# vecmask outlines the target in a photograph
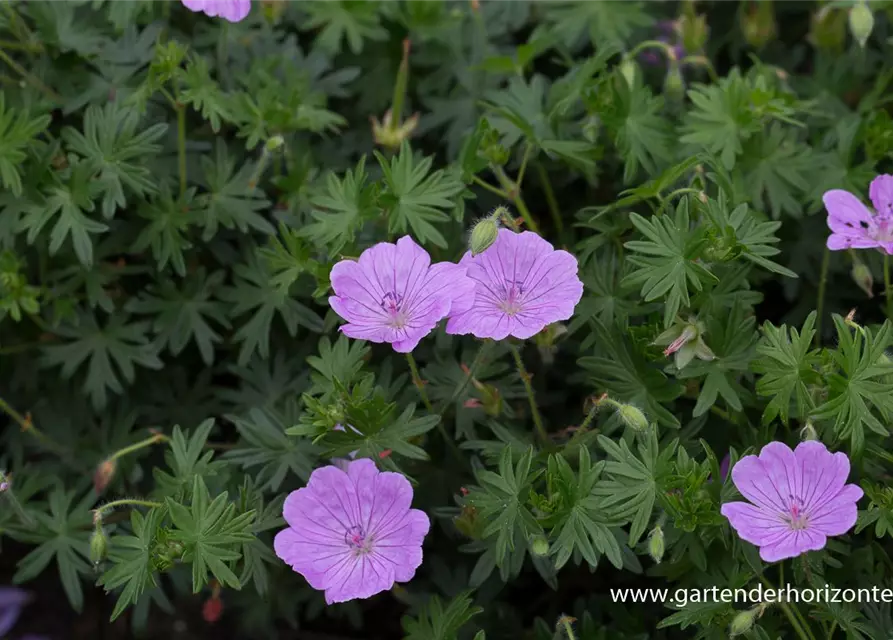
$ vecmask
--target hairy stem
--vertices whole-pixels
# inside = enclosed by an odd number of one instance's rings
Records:
[[[501,197],[505,199],[510,199],[509,194],[503,190],[487,182],[476,176],[472,178],[473,183],[478,185],[496,195]]]
[[[0,470],[0,496],[5,496],[7,501],[23,525],[27,527],[32,527],[36,524],[33,519],[24,509],[16,497],[12,485],[12,478]]]
[[[544,443],[549,444],[549,438],[541,418],[535,398],[533,389],[531,383],[531,376],[527,371],[523,363],[520,352],[515,344],[509,343],[509,347],[513,355],[518,373],[524,385],[531,410],[533,420],[539,436]]]
[[[411,353],[407,353],[406,358],[411,372],[412,380],[418,391],[424,405],[429,413],[434,413],[433,406],[424,387],[424,383],[421,378],[419,372],[415,359]]]
[[[27,82],[45,94],[48,98],[57,103],[62,101],[61,96],[35,76],[28,71],[9,56],[9,55],[0,48],[0,59],[4,62],[23,78]]]
[[[138,506],[150,508],[159,508],[163,506],[163,503],[153,501],[138,499],[119,499],[102,505],[93,511],[99,513],[100,517],[106,513],[123,506]]]
[[[143,448],[148,447],[157,443],[166,442],[170,440],[166,435],[158,433],[153,435],[150,437],[121,449],[112,454],[107,460],[114,460],[139,450]]]
[[[439,413],[442,416],[456,400],[460,397],[474,377],[477,369],[482,362],[492,343],[490,340],[484,340],[478,350],[461,384],[456,389],[448,401],[444,404]]]
[[[554,225],[559,238],[563,238],[564,228],[560,213],[560,209],[547,173],[543,165],[539,161],[536,165],[539,179],[546,199],[548,208]]]
[[[0,411],[10,416],[20,427],[23,432],[27,432],[34,436],[44,447],[63,457],[67,457],[67,452],[63,447],[41,431],[33,422],[29,416],[23,416],[4,400],[0,397]]]
[[[885,253],[884,258],[884,279],[885,289],[886,311],[886,317],[893,320],[893,288],[891,288],[891,274],[890,255]]]
[[[186,107],[178,102],[176,106],[177,114],[178,150],[178,163],[179,173],[180,195],[181,200],[185,197],[187,186],[186,144]]]
[[[827,279],[830,257],[830,250],[826,247],[824,251],[820,271],[820,276],[817,301],[816,331],[814,339],[814,343],[817,347],[822,342],[822,324],[824,308],[824,302]]]

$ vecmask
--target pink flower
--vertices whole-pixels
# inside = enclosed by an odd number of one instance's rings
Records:
[[[830,190],[824,194],[823,200],[828,212],[827,222],[832,232],[827,241],[827,247],[832,250],[871,248],[882,248],[888,255],[893,255],[893,175],[881,175],[872,180],[869,193],[875,212],[870,211],[855,195],[843,190]]]
[[[831,454],[820,441],[807,441],[799,444],[794,451],[781,442],[771,442],[764,447],[758,456],[750,455],[741,459],[732,469],[732,479],[739,492],[752,503],[733,502],[722,505],[721,511],[741,538],[760,547],[760,556],[767,563],[798,556],[808,551],[823,549],[829,536],[842,535],[854,526],[857,516],[856,502],[864,495],[862,489],[854,484],[845,484],[850,470],[849,458],[841,452]]]
[[[202,12],[211,17],[221,17],[230,22],[235,23],[241,21],[249,14],[251,6],[251,0],[182,0],[183,5],[193,12]]]
[[[349,463],[344,471],[331,465],[313,471],[306,487],[290,493],[284,504],[283,515],[289,527],[279,532],[274,539],[274,548],[277,555],[305,578],[314,589],[323,590],[328,604],[368,598],[392,587],[394,583],[410,581],[422,562],[422,543],[431,525],[425,512],[410,508],[413,492],[410,483],[399,473],[379,471],[372,460],[363,458]]]
[[[497,242],[475,257],[468,251],[458,265],[468,268],[468,275],[475,283],[476,296],[474,302],[468,309],[451,311],[447,327],[447,334],[472,334],[479,338],[503,339],[509,336],[525,339],[536,334],[549,324],[570,318],[582,295],[583,285],[577,275],[578,267],[576,258],[566,251],[556,250],[544,239],[532,232],[515,233],[505,228],[499,230]]]
[[[451,312],[460,312],[469,308],[474,300],[475,284],[466,276],[466,267],[446,262],[431,264],[430,255],[407,235],[395,243],[379,243],[364,251],[358,261],[342,260],[333,267],[330,278],[335,295],[329,298],[329,303],[336,313],[349,322],[340,329],[346,336],[378,343],[391,343],[395,351],[403,353],[411,352],[422,338],[432,331],[438,322]]]

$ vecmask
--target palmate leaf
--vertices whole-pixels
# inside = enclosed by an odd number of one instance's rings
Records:
[[[355,450],[359,452],[358,455],[379,458],[386,452],[391,451],[395,454],[418,460],[429,460],[426,450],[412,443],[412,440],[426,433],[435,427],[440,419],[438,415],[413,417],[414,408],[411,404],[395,419],[385,420],[378,430],[364,429],[362,437],[348,431],[332,434],[331,440],[335,445],[332,455],[344,456]],[[346,419],[354,424],[349,411]]]
[[[227,492],[221,493],[212,500],[207,487],[201,476],[197,475],[194,480],[191,505],[186,506],[167,497],[166,504],[175,528],[170,535],[172,540],[178,541],[184,545],[183,561],[191,563],[193,593],[199,593],[207,583],[209,573],[223,586],[240,589],[241,583],[228,564],[241,558],[240,545],[253,539],[251,528],[255,513],[253,510],[236,515],[235,505],[229,502]]]
[[[112,217],[116,210],[127,205],[125,187],[138,197],[155,192],[155,183],[148,168],[142,164],[145,159],[157,155],[161,148],[158,142],[168,128],[165,123],[157,123],[139,132],[140,113],[134,108],[125,106],[118,102],[109,102],[103,107],[92,105],[86,109],[81,132],[71,126],[63,129],[62,136],[70,150],[80,155],[91,171],[95,172],[103,198],[101,208],[103,216],[107,219]]]
[[[576,2],[572,0],[557,0],[542,6],[548,33],[555,37],[556,41],[574,47],[579,44],[587,29],[590,42],[597,47],[607,45],[625,47],[627,41],[637,29],[650,25],[653,19],[644,7],[646,3],[638,2],[609,3],[595,2]]]
[[[42,115],[33,117],[26,111],[15,109],[7,109],[5,93],[0,90],[0,180],[4,188],[10,189],[15,197],[21,197],[23,192],[22,178],[20,170],[26,158],[26,152],[32,141],[37,135],[45,130],[51,121],[51,115]]]
[[[111,567],[100,577],[99,584],[103,586],[107,593],[123,587],[111,615],[112,621],[119,617],[130,605],[136,604],[144,592],[157,586],[152,558],[152,550],[156,534],[165,513],[164,509],[151,508],[144,517],[137,509],[131,511],[130,525],[133,535],[114,535],[110,537],[109,560]]]
[[[224,455],[224,459],[232,462],[247,470],[261,467],[254,478],[260,489],[268,488],[272,491],[278,491],[287,475],[294,475],[306,482],[313,470],[318,449],[305,439],[288,437],[285,433],[286,424],[274,412],[251,409],[245,417],[231,415],[226,418],[236,427],[241,439],[235,448]]]
[[[662,405],[671,402],[681,395],[684,387],[676,381],[671,382],[663,372],[647,360],[630,342],[626,329],[615,327],[610,330],[593,317],[590,322],[592,327],[597,355],[582,357],[577,361],[587,372],[597,388],[603,388],[619,401],[635,403],[648,416],[669,427],[679,427],[679,420]]]
[[[182,88],[179,95],[180,102],[191,106],[201,113],[202,117],[210,123],[212,129],[215,133],[219,132],[222,120],[230,118],[226,103],[226,97],[218,84],[211,76],[207,59],[203,56],[197,55],[191,55],[182,76]]]
[[[149,322],[128,322],[127,314],[112,314],[104,325],[100,324],[92,312],[81,312],[77,324],[65,324],[56,329],[56,333],[65,340],[65,344],[44,347],[44,356],[42,361],[45,366],[60,366],[63,377],[70,379],[86,360],[87,368],[83,389],[90,397],[94,408],[101,409],[107,405],[109,391],[121,395],[124,391],[124,383],[133,383],[136,365],[157,370],[163,366],[157,355],[157,346],[150,343],[147,337]]]
[[[362,0],[336,0],[330,2],[306,4],[302,6],[309,14],[309,20],[302,22],[301,29],[307,31],[320,29],[316,38],[316,44],[324,51],[332,55],[341,51],[341,43],[343,39],[353,54],[362,54],[365,40],[379,41],[387,39],[388,31],[379,22],[379,3]]]
[[[40,544],[17,563],[17,570],[13,577],[13,582],[18,584],[36,578],[55,559],[63,589],[72,608],[80,612],[83,606],[83,591],[80,577],[89,574],[90,566],[88,562],[91,516],[89,507],[95,497],[89,493],[78,503],[74,504],[74,492],[68,492],[58,486],[48,495],[48,512],[33,510],[29,512],[37,520],[37,527],[27,534],[27,541]]]
[[[499,459],[498,473],[486,470],[476,470],[475,473],[479,486],[470,488],[465,503],[477,509],[479,516],[487,524],[483,531],[484,538],[495,536],[494,559],[496,566],[502,567],[509,556],[516,548],[515,539],[526,540],[532,535],[541,533],[541,528],[536,519],[526,505],[529,488],[543,470],[530,470],[534,452],[530,447],[520,458],[516,464],[512,463],[512,448],[506,445]]]
[[[202,156],[201,162],[204,173],[204,179],[208,192],[197,199],[198,207],[198,215],[204,228],[203,240],[208,241],[216,235],[219,227],[238,230],[244,234],[252,230],[272,236],[275,232],[275,228],[260,212],[268,208],[269,202],[253,181],[254,163],[246,163],[236,172],[236,160],[230,156],[224,143],[218,142],[213,160],[208,156]]]
[[[377,211],[374,200],[374,186],[368,183],[368,177],[365,167],[366,156],[363,156],[354,169],[347,171],[341,179],[332,174],[327,177],[324,189],[311,196],[310,203],[313,208],[310,214],[314,221],[303,229],[302,233],[315,243],[325,246],[331,255],[337,255],[348,243],[352,243],[356,235],[367,221],[374,217]]]
[[[269,586],[267,566],[277,566],[281,561],[275,554],[271,546],[257,534],[282,528],[285,524],[282,514],[283,510],[284,495],[274,499],[266,504],[262,492],[255,485],[250,478],[246,476],[239,490],[239,510],[242,514],[252,508],[256,515],[251,527],[251,532],[255,534],[251,540],[242,544],[242,571],[238,581],[243,585],[253,581],[257,593],[262,596],[268,594]]]
[[[561,498],[559,511],[554,516],[557,521],[551,535],[556,536],[552,548],[556,570],[563,567],[575,552],[579,552],[593,569],[597,566],[600,554],[605,555],[616,568],[620,569],[623,564],[620,546],[610,528],[622,524],[621,520],[612,519],[610,511],[603,506],[602,501],[592,493],[606,464],[603,460],[592,466],[588,447],[579,447],[578,467],[575,473],[563,456],[551,455],[548,462],[549,474],[556,492]]]
[[[188,239],[189,227],[196,225],[196,213],[191,209],[195,200],[196,188],[189,187],[181,197],[173,193],[170,184],[166,181],[161,183],[156,197],[150,201],[143,202],[138,211],[139,217],[148,221],[135,240],[132,249],[135,253],[150,249],[160,271],[170,264],[179,276],[185,276],[186,270],[185,251],[193,247],[193,243]]]
[[[308,393],[314,395],[331,393],[336,391],[335,381],[346,387],[352,384],[363,368],[364,361],[370,350],[369,344],[364,341],[352,340],[341,334],[333,345],[330,338],[325,336],[320,339],[318,347],[319,355],[307,357],[307,363],[316,371],[311,374],[312,386]]]
[[[608,122],[614,137],[614,142],[620,155],[624,160],[624,170],[623,179],[626,184],[634,183],[642,167],[650,175],[656,174],[660,167],[672,160],[673,131],[669,121],[661,115],[664,109],[664,97],[653,95],[650,89],[637,78],[631,86],[619,72],[612,77],[611,88],[614,95],[610,109]]]
[[[744,184],[751,201],[755,207],[763,209],[767,204],[773,218],[778,219],[784,214],[798,216],[803,214],[806,197],[812,187],[812,177],[817,172],[827,169],[827,162],[821,157],[816,157],[809,146],[799,141],[793,132],[779,123],[773,123],[763,134],[752,137],[745,146],[741,164]]]
[[[179,289],[174,281],[166,280],[158,284],[149,286],[141,296],[130,300],[127,307],[128,311],[155,316],[151,322],[160,344],[165,345],[173,355],[178,355],[190,342],[194,342],[206,364],[212,365],[214,361],[214,346],[223,339],[209,324],[209,320],[226,328],[230,327],[224,305],[212,297],[226,275],[221,270],[208,275],[203,267],[186,278]]]
[[[864,426],[885,439],[890,433],[888,426],[893,418],[893,384],[890,380],[893,373],[893,363],[884,352],[893,342],[893,325],[887,320],[876,333],[869,329],[850,330],[841,316],[835,314],[833,318],[838,338],[838,346],[830,355],[841,372],[827,375],[829,386],[829,400],[815,409],[812,416],[818,419],[833,419],[836,434],[841,438],[850,438],[852,451],[861,453],[865,443]],[[879,420],[872,412],[872,407],[881,413],[883,421]]]
[[[611,478],[600,481],[593,489],[593,494],[602,498],[601,505],[603,509],[608,509],[613,517],[631,522],[628,545],[633,547],[644,533],[650,520],[658,489],[658,479],[663,473],[675,453],[678,441],[674,440],[670,445],[662,448],[658,446],[656,430],[652,429],[644,436],[644,443],[638,447],[638,458],[630,449],[623,439],[618,443],[602,435],[598,435],[598,441],[610,458],[605,464],[604,473]]]
[[[457,640],[459,632],[474,616],[484,611],[482,607],[474,606],[470,592],[462,592],[453,598],[446,606],[438,596],[432,596],[419,613],[417,617],[404,616],[401,623],[405,633],[405,640]]]
[[[649,220],[634,213],[630,214],[631,223],[648,239],[643,241],[628,241],[624,246],[635,252],[628,260],[638,268],[623,279],[624,284],[641,285],[641,294],[647,303],[665,297],[664,327],[668,328],[674,321],[681,308],[690,306],[689,286],[700,292],[705,283],[716,280],[715,276],[698,261],[703,243],[702,233],[691,230],[688,199],[683,199],[676,208],[675,215],[654,216]]]
[[[248,362],[255,351],[265,359],[269,354],[271,331],[273,319],[278,315],[284,322],[289,333],[293,338],[297,333],[298,327],[302,326],[314,332],[321,332],[324,324],[317,313],[290,295],[288,291],[277,286],[270,272],[268,265],[252,256],[247,264],[240,264],[233,267],[235,278],[234,286],[221,289],[221,299],[232,303],[230,317],[238,317],[253,311],[249,320],[239,328],[234,337],[241,345],[237,362],[242,366]]]
[[[180,497],[186,495],[192,488],[197,477],[211,477],[221,470],[224,465],[223,461],[213,461],[214,451],[205,448],[208,437],[215,424],[214,419],[207,419],[194,429],[188,438],[179,425],[175,425],[170,441],[170,448],[165,453],[165,460],[171,473],[166,472],[156,467],[152,472],[159,491],[166,496]]]
[[[100,186],[90,179],[92,170],[87,164],[75,162],[70,168],[59,174],[58,179],[45,193],[45,197],[30,206],[27,214],[23,220],[23,228],[28,230],[27,237],[28,242],[33,244],[45,226],[51,221],[56,219],[49,237],[49,246],[50,254],[56,254],[69,237],[78,260],[86,267],[91,267],[93,263],[93,242],[90,236],[108,231],[108,226],[92,219],[85,214],[95,210],[95,196]]]
[[[447,248],[446,239],[434,225],[449,220],[444,210],[456,208],[455,198],[465,189],[456,172],[445,172],[442,168],[430,173],[433,161],[430,156],[416,163],[408,143],[404,142],[399,153],[389,161],[377,151],[376,156],[383,171],[386,190],[380,196],[380,205],[388,211],[390,233],[408,233],[411,229],[417,241],[423,244],[430,242],[441,248]]]
[[[771,398],[763,412],[762,423],[769,424],[778,416],[786,425],[790,417],[801,418],[810,414],[816,405],[808,387],[822,383],[817,368],[820,362],[819,351],[811,348],[816,317],[814,311],[805,320],[801,330],[785,326],[777,327],[767,321],[762,327],[763,336],[756,348],[759,357],[752,365],[753,370],[762,375],[756,384],[757,395]]]

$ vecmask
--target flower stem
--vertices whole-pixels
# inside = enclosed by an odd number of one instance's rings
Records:
[[[891,276],[890,255],[885,253],[884,258],[884,280],[885,288],[886,310],[886,317],[893,320],[893,288],[891,288]]]
[[[475,372],[482,362],[492,343],[491,341],[484,339],[461,384],[456,389],[447,402],[446,401],[438,414],[442,416],[456,400],[460,397],[474,377]]]
[[[529,210],[520,192],[519,185],[510,180],[501,166],[495,165],[490,165],[502,188],[518,210],[527,228],[534,233],[538,233],[538,227]]]
[[[517,189],[520,190],[526,171],[532,147],[531,143],[527,143],[524,152],[516,180]]]
[[[549,438],[542,421],[537,405],[531,383],[531,377],[524,366],[520,352],[514,344],[508,343],[514,359],[518,373],[524,385],[530,406],[533,420],[539,436],[544,443],[549,444]]]
[[[186,123],[185,119],[186,111],[185,105],[178,103],[176,107],[177,113],[178,149],[178,164],[179,172],[180,194],[181,200],[185,197],[187,186],[186,144]]]
[[[563,238],[563,223],[561,219],[560,209],[547,173],[544,167],[541,163],[537,162],[536,166],[539,178],[555,228],[559,238]]]
[[[159,508],[163,506],[163,503],[153,501],[138,499],[121,499],[106,503],[94,510],[95,512],[99,512],[100,516],[119,507],[126,506],[140,506],[150,508]]]
[[[798,636],[803,640],[815,640],[814,636],[806,623],[801,624],[798,620],[798,616],[788,602],[779,599],[778,603],[788,619]],[[761,580],[766,587],[775,590],[775,587],[767,580],[761,577]]]
[[[566,618],[563,622],[564,630],[567,636],[568,640],[576,640],[576,636],[575,636],[571,622]]]
[[[36,88],[44,93],[48,98],[59,104],[62,100],[61,96],[35,76],[28,71],[9,56],[9,55],[0,48],[0,59],[8,65],[26,81]]]
[[[824,251],[820,271],[820,276],[817,303],[816,332],[814,339],[814,343],[817,347],[822,342],[822,325],[825,293],[830,257],[830,250],[826,247]]]
[[[5,495],[8,503],[19,518],[22,524],[27,527],[33,527],[35,523],[33,519],[24,509],[14,494],[11,477],[0,470],[0,484],[3,488],[0,491],[0,495]]]
[[[112,454],[107,460],[114,460],[139,450],[157,443],[170,441],[166,435],[160,433],[156,433],[150,437],[121,449]]]
[[[592,402],[592,407],[589,411],[584,420],[577,429],[577,433],[585,432],[588,428],[594,419],[598,411],[600,405],[596,402]]]
[[[487,182],[476,176],[472,178],[473,183],[505,199],[509,199],[509,194],[503,190]]]
[[[419,372],[415,359],[411,353],[407,353],[406,358],[410,368],[413,383],[417,389],[424,405],[429,412],[430,413],[434,413],[433,406],[424,387],[424,383],[421,378]]]
[[[23,416],[4,400],[0,397],[0,410],[10,416],[20,426],[21,431],[30,433],[46,448],[66,458],[67,454],[65,449],[51,438],[42,432],[33,422],[30,416]]]

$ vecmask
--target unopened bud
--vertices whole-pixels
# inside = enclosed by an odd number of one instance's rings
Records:
[[[818,435],[812,422],[807,420],[806,426],[802,427],[799,434],[802,441],[810,441],[819,440]]]
[[[89,541],[90,557],[91,562],[95,565],[99,564],[106,558],[108,547],[108,538],[101,525],[96,525]]]
[[[627,57],[620,63],[619,70],[621,75],[624,79],[629,87],[632,88],[635,86],[639,68],[636,62],[631,57]]]
[[[692,53],[701,51],[704,47],[706,43],[709,31],[705,15],[695,14],[692,9],[690,14],[681,16],[677,29],[681,37],[684,50]]]
[[[648,429],[649,425],[648,419],[642,411],[633,405],[627,404],[620,404],[618,408],[617,412],[624,424],[636,431],[640,432]]]
[[[670,64],[664,85],[664,93],[672,100],[677,101],[683,99],[685,92],[685,85],[679,63],[673,59]]]
[[[874,19],[872,11],[868,6],[866,0],[861,0],[850,9],[849,14],[849,21],[850,33],[863,49],[864,48],[873,30],[874,24]]]
[[[482,253],[495,243],[498,237],[499,227],[498,217],[494,214],[477,222],[470,233],[469,247],[473,257]]]
[[[858,261],[853,264],[851,271],[851,278],[860,289],[865,292],[869,299],[873,298],[873,279],[871,271],[864,263]]]
[[[266,141],[264,148],[268,152],[274,152],[281,148],[284,144],[284,138],[280,135],[274,135]]]
[[[114,476],[117,468],[117,464],[113,457],[102,462],[95,470],[93,480],[96,493],[101,494],[103,493]]]
[[[751,609],[739,612],[732,621],[729,629],[729,633],[732,637],[744,634],[752,628],[756,619],[758,612],[758,608],[753,608]]]
[[[659,564],[661,561],[665,551],[665,537],[661,526],[657,525],[650,533],[648,541],[648,550],[649,554],[655,563]]]
[[[828,6],[824,6],[813,15],[810,36],[812,43],[818,48],[826,51],[838,53],[843,51],[846,38],[847,14],[836,8]]]
[[[777,32],[777,28],[772,0],[758,0],[755,7],[745,13],[742,24],[745,39],[749,45],[755,48],[762,48],[774,38]]]
[[[531,553],[538,557],[544,557],[548,555],[550,551],[550,545],[544,536],[536,536],[531,540],[530,547]]]
[[[215,594],[205,601],[202,608],[202,616],[205,621],[212,624],[218,621],[222,614],[223,610],[223,604],[218,594]]]

